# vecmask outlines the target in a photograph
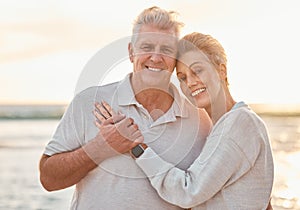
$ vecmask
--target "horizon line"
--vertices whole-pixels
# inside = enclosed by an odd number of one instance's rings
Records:
[[[253,111],[260,115],[284,116],[300,116],[300,103],[293,103],[289,104],[277,103],[247,103],[251,108]],[[3,107],[4,109],[11,106],[12,108],[15,107],[15,108],[20,107],[31,107],[29,106],[36,107],[42,107],[51,106],[55,107],[56,106],[61,107],[65,109],[69,104],[71,102],[63,101],[44,101],[26,102],[17,102],[19,103],[6,102],[4,103],[0,101],[0,108]]]

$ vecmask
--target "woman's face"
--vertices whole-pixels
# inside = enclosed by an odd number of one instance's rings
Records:
[[[196,106],[200,108],[207,108],[211,107],[212,103],[216,100],[221,90],[222,84],[221,86],[220,76],[214,65],[210,61],[206,55],[201,51],[189,51],[181,56],[178,60],[176,68],[178,78],[180,82],[180,86],[182,91],[189,100]]]

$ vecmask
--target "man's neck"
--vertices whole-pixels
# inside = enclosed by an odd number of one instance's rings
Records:
[[[153,78],[147,78],[141,73],[132,74],[131,79],[131,83],[136,100],[148,111],[154,121],[157,119],[169,110],[173,102],[173,94],[170,88],[170,74],[172,73],[166,72],[162,72],[157,79]]]
[[[149,112],[153,120],[156,120],[169,110],[174,100],[174,99],[170,92],[165,91],[156,89],[148,89],[138,92],[135,96],[136,100],[141,104],[142,104],[145,109]]]

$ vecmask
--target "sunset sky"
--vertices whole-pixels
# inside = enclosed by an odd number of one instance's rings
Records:
[[[179,19],[186,24],[183,30],[182,35],[195,31],[210,34],[219,40],[226,50],[228,58],[228,70],[230,87],[236,100],[243,100],[249,103],[300,103],[299,60],[300,38],[300,0],[230,0],[224,1],[220,0],[154,1],[120,1],[112,0],[105,2],[97,0],[78,1],[64,0],[45,0],[41,1],[33,0],[13,0],[7,1],[1,0],[0,13],[0,103],[68,103],[74,95],[78,79],[86,64],[99,50],[121,38],[131,35],[132,23],[134,19],[143,9],[155,5],[168,10],[176,10],[180,14]],[[104,82],[109,82],[122,79],[124,75],[133,70],[127,59],[112,69]]]

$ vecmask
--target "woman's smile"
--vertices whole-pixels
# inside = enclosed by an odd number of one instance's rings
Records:
[[[202,93],[207,90],[206,89],[204,86],[203,88],[197,89],[194,91],[192,91],[191,96],[194,97],[200,94],[201,93]]]

